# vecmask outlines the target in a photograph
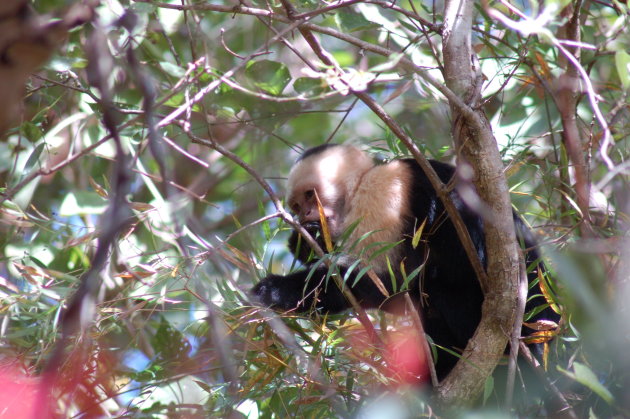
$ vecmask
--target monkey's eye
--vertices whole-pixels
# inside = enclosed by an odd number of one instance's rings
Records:
[[[298,214],[300,210],[300,208],[299,204],[295,203],[294,203],[290,205],[290,207],[291,211],[295,214]]]
[[[314,190],[312,189],[308,190],[307,190],[304,195],[307,200],[309,200],[313,198],[315,194]]]

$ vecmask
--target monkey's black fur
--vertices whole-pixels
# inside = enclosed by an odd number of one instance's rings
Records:
[[[400,245],[407,275],[425,263],[420,275],[410,282],[408,292],[412,299],[421,310],[425,330],[435,344],[457,351],[464,348],[480,322],[483,297],[477,278],[451,221],[447,217],[444,207],[426,176],[414,160],[406,159],[404,163],[412,172],[409,202],[413,216],[406,218]],[[289,247],[305,265],[302,269],[286,275],[269,275],[253,288],[252,293],[262,303],[280,311],[291,310],[303,312],[315,309],[321,312],[338,313],[350,308],[349,304],[332,280],[327,281],[329,268],[316,260],[307,260],[310,250],[303,240],[297,253],[298,234],[294,232],[289,241]],[[363,308],[379,308],[389,311],[397,311],[402,305],[400,293],[387,301],[368,276],[364,276],[350,289]],[[456,192],[452,192],[451,197],[465,224],[484,268],[487,262],[482,219],[464,203]],[[539,262],[539,254],[532,249],[535,245],[527,228],[518,215],[514,212],[514,221],[519,239],[523,246],[530,249],[526,254],[525,261],[528,266]],[[439,351],[436,366],[437,377],[443,379],[457,362],[458,358],[444,351]],[[431,160],[431,164],[443,183],[448,183],[455,173],[454,166]],[[525,312],[547,304],[540,292],[539,286],[530,289]],[[416,230],[426,218],[426,223],[421,241],[416,248],[412,248],[412,239]],[[557,315],[547,307],[529,321],[541,318],[557,320]],[[394,293],[388,273],[377,272],[390,293]],[[355,283],[355,276],[361,270],[360,266],[354,268],[345,283],[351,285]],[[341,274],[344,278],[352,261],[338,264]],[[392,266],[400,287],[403,277],[396,262]],[[311,223],[305,226],[313,235],[320,227],[317,223]],[[540,265],[529,272],[529,281],[535,281]],[[329,147],[308,150],[309,156],[321,152]]]

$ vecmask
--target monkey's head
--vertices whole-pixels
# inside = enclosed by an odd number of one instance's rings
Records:
[[[353,146],[332,144],[316,147],[308,150],[295,164],[289,174],[286,202],[290,209],[298,218],[300,223],[310,231],[319,228],[319,213],[317,204],[316,193],[319,198],[324,211],[332,239],[337,240],[346,227],[345,222],[345,216],[349,209],[345,206],[350,203],[362,176],[373,167],[374,163],[370,155]]]

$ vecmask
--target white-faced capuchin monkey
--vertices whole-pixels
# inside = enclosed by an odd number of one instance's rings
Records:
[[[378,308],[392,312],[400,312],[404,305],[401,293],[407,291],[420,311],[425,330],[435,344],[457,352],[464,349],[480,321],[483,296],[478,280],[455,230],[427,177],[413,158],[396,160],[380,165],[368,154],[353,146],[339,145],[324,145],[306,150],[289,173],[286,203],[302,225],[313,235],[319,235],[319,242],[324,250],[316,194],[321,202],[332,239],[338,246],[342,238],[346,245],[337,261],[339,272],[363,308]],[[310,248],[294,231],[289,241],[289,247],[305,267],[287,275],[269,275],[253,288],[252,293],[259,302],[276,310],[283,311],[338,313],[351,307],[329,274],[329,268],[312,256]],[[451,192],[451,197],[467,228],[484,267],[487,262],[482,218],[462,201],[457,192]],[[552,311],[537,286],[530,289],[525,312],[540,306],[547,306],[529,321],[548,319],[557,321],[558,316]],[[443,379],[459,359],[445,351],[439,351],[436,366],[438,378]],[[529,231],[518,215],[513,214],[519,239],[527,249],[535,247]],[[448,183],[455,173],[455,167],[432,160],[431,164],[443,183]],[[371,265],[391,296],[387,299],[362,268]],[[526,266],[537,263],[539,257],[535,249],[526,253]],[[415,233],[423,223],[422,237],[416,247],[412,243]],[[529,272],[530,281],[537,277],[537,267]],[[384,252],[379,253],[385,244],[397,244]],[[415,269],[420,272],[409,280],[409,276]]]

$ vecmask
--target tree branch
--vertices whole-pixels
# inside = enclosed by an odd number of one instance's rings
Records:
[[[470,165],[473,171],[471,179],[482,204],[489,213],[484,218],[484,226],[488,259],[487,275],[488,281],[484,296],[481,321],[473,337],[469,342],[463,355],[467,362],[460,361],[438,389],[438,397],[445,404],[466,404],[476,400],[482,390],[487,377],[491,374],[503,353],[507,342],[508,331],[515,329],[520,256],[517,245],[509,193],[500,154],[489,123],[483,111],[478,109],[466,113],[461,111],[461,106],[449,99],[453,120],[453,135],[458,154],[459,168]],[[474,5],[472,0],[448,0],[445,4],[445,23],[443,31],[443,49],[446,85],[466,103],[475,104],[480,102],[480,68],[471,46],[472,16]]]

